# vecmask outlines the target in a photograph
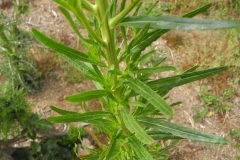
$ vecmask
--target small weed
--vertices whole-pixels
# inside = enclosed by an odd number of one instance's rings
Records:
[[[207,117],[209,109],[208,107],[205,107],[203,111],[202,112],[198,110],[200,109],[196,108],[195,107],[195,112],[196,112],[194,117],[194,121],[196,122],[203,121],[205,117]]]
[[[228,102],[231,101],[233,99],[236,93],[236,89],[224,89],[220,95],[215,95],[212,93],[208,91],[208,87],[209,86],[205,85],[201,87],[200,92],[200,97],[203,103],[205,108],[208,107],[213,108],[215,112],[221,112],[230,110],[231,108],[230,106],[226,104],[227,100]]]
[[[229,133],[231,137],[231,138],[236,140],[236,143],[233,145],[237,148],[240,148],[240,129],[238,128],[234,129],[231,129],[229,132]]]

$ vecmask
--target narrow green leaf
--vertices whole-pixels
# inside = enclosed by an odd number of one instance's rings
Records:
[[[147,131],[147,134],[153,138],[155,140],[167,140],[172,139],[170,140],[175,139],[183,139],[181,137],[175,136],[170,133],[166,133],[159,131]]]
[[[146,107],[146,104],[139,102],[134,102],[128,101],[130,102],[125,102],[124,105],[134,106],[141,107]]]
[[[130,17],[127,17],[122,20],[118,25],[123,26],[128,26],[136,28],[142,28],[148,24],[150,24],[150,28],[153,29],[161,29],[190,30],[205,30],[218,29],[227,28],[240,27],[240,23],[234,21],[214,20],[193,19],[191,18],[184,18],[169,16],[160,16],[156,17],[152,16],[134,16]]]
[[[146,13],[146,15],[149,15],[155,7],[157,4],[158,2],[159,4],[159,0],[156,1],[156,2],[152,4]]]
[[[110,159],[113,155],[114,152],[116,148],[117,142],[117,138],[121,135],[122,131],[122,129],[117,129],[115,130],[110,142],[111,142],[107,150],[108,150],[106,154],[106,159],[105,157],[106,160]]]
[[[82,61],[102,66],[105,66],[105,64],[99,61],[100,62],[95,61],[91,61],[86,54],[83,53],[79,51],[66,46],[51,39],[46,36],[40,32],[35,29],[32,29],[32,31],[35,37],[41,42],[45,45],[54,50],[57,52],[64,54],[74,59],[76,60],[74,61]]]
[[[131,71],[131,72],[136,73],[158,73],[168,71],[174,71],[177,69],[175,67],[171,66],[156,66],[158,67],[147,68],[139,69]]]
[[[113,128],[116,128],[116,124],[112,121],[106,120],[108,119],[104,119],[100,118],[102,119],[96,119],[90,120],[86,123],[89,123],[93,125],[97,128],[102,132],[107,133],[109,135],[113,134],[112,133]]]
[[[67,56],[69,55],[62,54],[58,52],[59,55],[70,64],[77,69],[82,72],[85,77],[92,80],[100,83],[101,84],[105,84],[104,80],[101,79],[89,65],[86,64],[88,63],[81,63],[80,61],[76,61],[74,58]]]
[[[69,6],[69,3],[67,1],[63,0],[52,0],[54,1],[60,5],[72,11],[74,10],[70,4]]]
[[[208,4],[203,6],[199,8],[184,15],[181,17],[191,18],[205,11],[211,7],[213,5],[210,3]]]
[[[131,53],[140,52],[144,50],[145,50],[146,47],[150,46],[151,43],[155,41],[161,36],[171,30],[167,29],[157,29],[155,30],[154,30],[148,33],[148,35],[146,39],[136,46],[135,46],[131,49]],[[191,18],[203,12],[204,11],[205,11],[211,7],[211,4],[208,4],[204,6],[199,8],[184,15],[181,17],[186,17]]]
[[[138,64],[144,61],[149,60],[152,55],[158,52],[156,50],[152,50],[148,52],[140,57],[139,58],[137,64]]]
[[[144,117],[146,118],[141,118],[137,119],[138,121],[139,122],[148,127],[151,127],[162,132],[169,133],[170,133],[175,136],[188,139],[193,140],[204,142],[220,144],[229,144],[228,140],[227,140],[224,138],[217,136],[212,135],[199,131],[188,128],[175,124],[166,121],[165,120],[163,124],[162,121],[159,121],[159,122],[154,118]]]
[[[185,73],[190,72],[194,72],[199,66],[200,65],[195,65],[197,66],[194,66],[191,68],[183,72]]]
[[[78,113],[70,114],[66,114],[61,116],[55,117],[51,117],[47,119],[51,122],[58,123],[63,123],[76,122],[80,122],[80,121],[88,123],[92,120],[103,119],[110,118],[111,114],[109,112],[99,111],[94,111],[85,113],[80,114]]]
[[[132,77],[128,76],[125,77],[127,81],[124,83],[127,85],[144,98],[148,100],[149,104],[150,102],[154,107],[167,115],[171,118],[172,118],[173,114],[173,109],[167,104],[165,100],[152,90],[149,86],[137,79],[133,79]]]
[[[120,105],[119,107],[119,111],[121,115],[124,122],[124,123],[130,132],[135,134],[135,135],[141,142],[145,144],[149,144],[153,143],[153,141],[151,137],[147,135],[147,134],[142,128],[136,121],[131,114],[129,108],[125,107],[127,106]]]
[[[139,141],[139,140],[134,137],[129,138],[130,142],[129,143],[131,147],[135,152],[137,155],[139,159],[144,160],[154,160],[150,153],[147,151]]]
[[[104,90],[93,90],[89,91],[86,91],[79,94],[74,95],[70,96],[69,96],[65,99],[68,100],[70,102],[81,102],[97,98],[101,97],[105,95],[106,95],[106,91]]]
[[[180,75],[164,78],[148,82],[147,85],[154,90],[162,90],[167,89],[169,90],[177,86],[178,86],[189,83],[195,81],[200,80],[213,75],[221,72],[228,69],[228,67],[224,66],[226,67],[220,67],[214,68],[198,71],[184,73]],[[158,86],[158,82],[161,83],[164,81],[165,82],[165,86],[161,85]],[[168,81],[171,83],[167,84],[168,79],[169,80],[171,79],[174,81]],[[178,81],[177,78],[180,78]]]
[[[145,39],[147,35],[148,31],[150,27],[150,24],[146,24],[146,26],[141,29],[141,30],[136,37],[135,37],[132,45],[135,46],[133,45],[140,44],[138,43],[144,40],[142,39]]]
[[[78,114],[78,112],[69,111],[63,110],[53,106],[50,106],[51,109],[57,113],[62,115],[73,114]]]
[[[65,17],[68,21],[72,28],[81,40],[83,40],[89,43],[94,44],[89,40],[84,38],[80,32],[79,31],[79,30],[76,25],[72,19],[71,15],[70,14],[65,8],[61,7],[59,7],[59,9],[61,12]]]

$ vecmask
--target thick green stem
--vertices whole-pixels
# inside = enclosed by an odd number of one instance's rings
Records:
[[[132,9],[141,1],[139,0],[131,0],[131,2],[126,8],[113,18],[111,20],[110,18],[109,25],[112,29],[113,28],[117,25],[119,21],[120,21],[124,18],[125,18],[126,15],[131,11],[132,11]]]
[[[86,18],[86,17],[82,10],[81,5],[79,1],[76,1],[76,4],[74,4],[75,6],[74,5],[75,9],[75,13],[74,11],[75,14],[81,22],[90,35],[102,45],[105,45],[103,41],[102,42],[102,38],[101,40],[94,31],[93,32],[92,26],[91,26]]]
[[[110,17],[108,1],[106,0],[96,0],[96,3],[98,12],[98,16],[97,17],[101,28],[102,40],[106,43],[106,47],[105,45],[104,48],[108,63],[108,67],[114,66],[114,68],[119,69],[119,63],[117,57],[115,46],[114,38],[114,34],[113,30],[109,27],[109,21]],[[110,80],[113,88],[117,85],[117,76],[118,75],[114,74],[110,76]],[[114,96],[118,99],[120,99],[120,95],[119,91],[115,91],[114,94]]]

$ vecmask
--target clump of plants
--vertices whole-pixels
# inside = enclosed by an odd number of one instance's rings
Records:
[[[203,30],[236,27],[240,27],[239,23],[231,21],[205,20],[193,19],[191,18],[205,11],[212,6],[210,4],[206,5],[184,15],[182,17],[162,16],[138,16],[138,12],[142,4],[140,0],[123,1],[115,0],[106,1],[98,0],[93,1],[83,0],[53,0],[60,5],[59,9],[64,15],[79,38],[81,43],[87,50],[86,53],[69,47],[53,40],[33,28],[33,33],[37,39],[47,46],[54,50],[69,63],[82,72],[85,77],[93,81],[97,89],[83,92],[75,95],[71,95],[66,98],[69,102],[82,102],[97,98],[102,103],[102,110],[80,113],[59,109],[52,106],[52,110],[62,115],[57,117],[51,117],[47,120],[57,123],[65,123],[82,121],[93,125],[108,136],[109,141],[109,145],[99,145],[99,150],[95,151],[91,150],[91,155],[85,157],[79,156],[84,159],[145,159],[149,160],[167,158],[166,152],[181,139],[187,139],[211,143],[224,144],[228,144],[228,141],[224,138],[212,135],[181,126],[170,122],[174,114],[173,107],[176,104],[169,104],[165,101],[167,93],[174,87],[202,79],[221,72],[229,67],[220,67],[201,70],[197,70],[198,66],[194,66],[181,74],[168,77],[162,77],[158,79],[152,79],[151,75],[163,72],[175,71],[175,67],[164,65],[162,62],[167,58],[161,58],[152,66],[145,68],[140,65],[144,60],[152,56],[157,50],[144,51],[149,45],[171,29],[179,29],[186,30],[201,29]],[[69,12],[71,12],[82,25],[88,33],[88,37],[83,37],[74,22],[73,18]],[[157,141],[172,140],[169,146],[163,148]],[[94,25],[90,25],[85,10],[94,18]],[[150,13],[157,3],[154,3],[146,13]],[[117,37],[122,37],[120,43]]]
[[[61,136],[57,136],[49,138],[45,137],[42,137],[39,142],[33,141],[31,143],[30,148],[27,148],[17,149],[13,152],[12,157],[18,159],[27,159],[25,158],[32,159],[40,159],[38,160],[51,159],[72,160],[76,160],[78,159],[76,155],[77,145],[81,143],[81,138],[85,137],[87,134],[83,127],[71,127],[70,128],[66,134]]]
[[[212,93],[209,91],[207,86],[205,85],[206,86],[202,86],[200,90],[200,96],[201,100],[203,103],[205,108],[210,108],[214,110],[214,112],[218,112],[222,113],[231,109],[231,108],[227,103],[227,102],[231,102],[235,96],[237,92],[237,90],[233,88],[231,89],[223,89],[221,93],[218,95],[216,95]]]
[[[19,127],[19,122],[24,122],[29,115],[30,113],[30,108],[28,103],[25,98],[25,94],[23,89],[16,90],[12,91],[11,89],[11,85],[8,81],[2,86],[0,94],[0,137],[2,137],[5,141],[10,137],[14,137],[20,134],[21,129]]]
[[[22,14],[26,14],[28,10],[28,6],[23,2],[19,4],[14,4],[13,13],[9,18],[0,11],[0,54],[3,58],[0,67],[0,72],[5,75],[6,75],[8,80],[12,83],[13,90],[20,88],[24,88],[28,93],[34,93],[40,90],[41,76],[34,65],[34,60],[27,56],[27,54],[32,44],[33,38],[28,32],[21,29],[17,26],[20,22],[20,18]]]

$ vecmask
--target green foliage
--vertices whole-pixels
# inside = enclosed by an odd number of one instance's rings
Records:
[[[32,114],[28,103],[26,99],[25,98],[25,93],[23,89],[22,88],[18,89],[12,90],[11,83],[7,81],[2,87],[1,89],[0,96],[0,135],[6,142],[8,138],[15,137],[26,134],[27,132],[28,137],[35,140],[37,131],[49,128],[51,127],[51,124],[47,121],[43,119],[42,119],[36,114]]]
[[[20,132],[21,128],[19,127],[21,123],[22,123],[27,120],[27,118],[30,114],[30,109],[29,105],[25,99],[25,94],[23,90],[24,89],[14,90],[12,92],[10,82],[6,82],[2,87],[1,89],[0,96],[0,134],[2,138],[6,141],[9,137],[13,136],[14,137],[20,134]]]
[[[215,95],[207,90],[208,86],[206,85],[204,86],[202,86],[200,90],[200,96],[201,100],[204,104],[204,107],[207,108],[213,108],[215,112],[220,112],[229,110],[232,108],[225,102],[229,101],[231,102],[237,92],[237,90],[235,89],[224,89],[220,95]]]
[[[236,142],[234,146],[238,148],[240,148],[240,129],[238,128],[234,129],[231,129],[229,132],[230,135],[232,139],[235,139],[235,143]]]
[[[196,122],[203,121],[206,116],[207,116],[209,110],[208,106],[207,108],[206,106],[202,112],[198,110],[200,109],[196,108],[195,107],[195,112],[196,112],[194,117],[194,121]]]
[[[74,151],[77,143],[81,143],[80,138],[81,138],[87,135],[86,131],[81,127],[70,127],[70,128],[66,135],[60,136],[61,137],[48,138],[44,138],[39,142],[32,141],[30,146],[31,150],[27,149],[17,150],[12,154],[13,158],[22,159],[26,159],[26,158],[30,159],[43,160],[47,159],[51,160],[55,159],[64,160],[78,160]]]
[[[12,84],[13,90],[20,87],[24,88],[27,92],[32,93],[36,92],[40,90],[40,75],[37,71],[34,65],[33,60],[26,55],[30,48],[33,38],[29,33],[19,28],[18,25],[20,21],[21,14],[27,13],[28,7],[25,3],[21,1],[20,5],[15,4],[11,18],[6,16],[0,10],[0,55],[2,55],[4,59],[0,66],[0,72],[6,75],[8,79]]]
[[[160,159],[166,157],[165,152],[170,148],[177,143],[179,139],[187,139],[205,142],[221,144],[228,144],[229,142],[224,138],[208,134],[171,123],[170,121],[174,114],[172,106],[165,101],[166,95],[172,88],[211,76],[227,69],[229,67],[218,67],[210,69],[196,70],[199,66],[195,66],[178,75],[151,80],[151,75],[161,72],[172,71],[176,69],[172,66],[163,66],[162,62],[166,59],[164,58],[158,59],[153,66],[145,68],[141,65],[142,62],[153,55],[157,51],[151,50],[145,54],[144,50],[165,33],[172,29],[190,30],[197,29],[216,29],[236,27],[240,27],[240,23],[232,21],[204,20],[191,18],[211,8],[211,4],[206,5],[184,15],[182,17],[162,16],[149,16],[157,2],[146,8],[146,15],[139,17],[139,10],[141,6],[140,0],[133,0],[126,3],[126,0],[121,1],[120,7],[117,7],[117,0],[108,1],[96,0],[94,4],[87,0],[53,0],[61,6],[60,9],[79,38],[81,43],[88,51],[85,52],[74,49],[55,41],[34,29],[32,31],[35,37],[44,44],[55,51],[60,56],[77,69],[81,71],[85,77],[93,81],[96,87],[95,90],[87,91],[74,95],[67,96],[67,100],[71,102],[80,102],[97,99],[103,104],[102,110],[80,113],[62,110],[55,107],[50,107],[61,116],[56,117],[50,117],[48,121],[60,123],[76,122],[80,121],[90,123],[108,136],[109,142],[108,148],[102,144],[99,145],[101,151],[91,152],[93,154],[81,158],[88,159],[155,159],[156,153],[152,153],[154,146],[154,140],[163,140],[174,139],[173,143],[165,148],[161,148],[161,146],[155,146],[159,152]],[[73,20],[71,16],[70,11],[82,25],[88,33],[88,39],[82,36]],[[87,16],[84,14],[86,9],[94,18],[93,25],[89,22]],[[118,30],[122,34],[117,34]],[[128,38],[129,33],[131,38]]]

